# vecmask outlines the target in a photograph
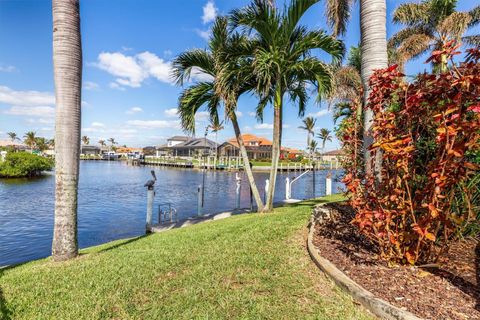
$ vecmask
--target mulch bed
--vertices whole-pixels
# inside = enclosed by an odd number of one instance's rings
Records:
[[[435,268],[420,268],[408,266],[390,266],[385,262],[377,258],[378,250],[368,239],[358,233],[356,227],[349,223],[353,217],[354,213],[352,209],[345,204],[329,204],[340,212],[336,221],[328,221],[320,225],[316,224],[313,243],[319,249],[320,255],[329,260],[353,280],[378,297],[398,307],[403,308],[421,317],[428,319],[480,319],[480,243],[478,239],[467,239],[452,243],[448,254],[439,262],[439,266]]]

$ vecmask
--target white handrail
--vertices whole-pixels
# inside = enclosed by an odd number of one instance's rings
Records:
[[[299,179],[304,175],[311,171],[310,169],[309,169],[305,171],[297,177],[295,178],[291,181],[290,182],[288,176],[286,179],[286,184],[287,188],[286,193],[286,199],[289,200],[291,199],[291,192],[293,183],[297,181]]]

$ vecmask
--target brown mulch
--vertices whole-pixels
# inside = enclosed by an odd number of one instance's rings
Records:
[[[435,268],[422,268],[407,266],[390,266],[385,262],[377,258],[377,249],[367,238],[359,234],[355,226],[349,224],[354,214],[353,209],[345,204],[329,204],[340,212],[335,221],[328,221],[321,225],[316,224],[316,228],[313,241],[314,245],[319,249],[320,255],[329,260],[356,282],[376,296],[398,307],[403,308],[421,317],[428,319],[480,319],[480,242],[476,239],[461,240],[451,244],[448,254],[439,262],[439,266]]]

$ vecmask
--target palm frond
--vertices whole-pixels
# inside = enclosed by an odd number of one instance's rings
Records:
[[[290,100],[295,104],[297,104],[298,111],[298,115],[299,117],[303,117],[305,112],[307,101],[308,103],[309,96],[306,87],[306,83],[305,81],[301,81],[296,83],[295,83],[290,86],[287,91],[289,95]]]
[[[466,36],[462,38],[462,42],[463,42],[471,46],[478,47],[480,47],[480,35],[473,35],[471,36]]]
[[[290,4],[286,10],[283,16],[281,29],[285,34],[288,38],[293,33],[299,22],[301,18],[310,7],[320,1],[318,0],[291,0]]]
[[[399,58],[402,62],[407,61],[413,59],[417,57],[425,52],[430,49],[433,39],[425,34],[416,34],[409,37],[403,41],[401,46],[398,48],[398,52]]]
[[[218,113],[215,117],[215,112],[213,111],[213,107],[218,106],[219,101],[215,98],[214,89],[214,82],[199,82],[182,91],[178,101],[178,116],[179,114],[182,129],[187,133],[195,134],[195,116],[202,106],[208,103],[208,108],[211,120],[218,120]]]
[[[471,17],[471,20],[468,27],[470,28],[475,26],[480,23],[480,5],[476,7],[468,12],[468,13]]]
[[[341,61],[345,52],[345,47],[342,41],[336,39],[329,35],[323,30],[316,30],[312,31],[306,32],[298,36],[297,41],[293,44],[292,55],[296,57],[304,56],[308,52],[315,49],[319,49],[332,56],[334,63]]]
[[[393,17],[393,23],[399,23],[404,24],[408,26],[416,26],[428,23],[429,19],[430,11],[430,5],[426,1],[421,3],[405,3],[400,5],[394,10]]]
[[[192,70],[199,69],[203,72],[212,76],[213,78],[215,75],[215,66],[213,58],[210,53],[204,50],[200,49],[195,49],[182,53],[175,58],[172,63],[172,75],[178,85],[183,85],[184,82],[189,80]]]
[[[360,45],[356,46],[351,46],[349,52],[347,59],[347,65],[354,68],[359,72],[357,73],[361,73],[361,50]]]
[[[450,40],[460,40],[462,36],[468,28],[468,26],[471,20],[471,16],[467,13],[461,12],[455,12],[448,16],[439,23],[437,27],[438,32],[442,35],[446,37]]]
[[[406,27],[406,28],[399,31],[392,36],[388,41],[388,47],[391,48],[397,48],[407,39],[412,35],[423,34],[433,37],[433,35],[428,28],[426,28],[423,26],[414,26],[412,27]]]
[[[332,33],[335,38],[340,35],[344,35],[346,31],[346,27],[349,20],[354,0],[326,0],[326,13],[327,21],[333,32]]]
[[[295,76],[299,81],[308,81],[315,85],[317,89],[317,101],[320,101],[320,98],[328,96],[328,95],[332,89],[332,71],[330,67],[315,57],[309,57],[299,61],[290,66],[290,70],[291,74]]]

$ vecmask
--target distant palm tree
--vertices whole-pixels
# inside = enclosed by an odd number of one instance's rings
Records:
[[[285,95],[289,95],[292,100],[298,103],[298,116],[303,116],[308,97],[307,85],[312,84],[317,88],[319,98],[331,90],[332,82],[330,67],[316,56],[312,54],[314,50],[321,50],[337,62],[343,55],[344,49],[343,43],[330,36],[322,30],[309,30],[299,22],[310,7],[320,1],[316,0],[294,0],[281,11],[264,0],[255,0],[245,8],[233,10],[230,17],[232,26],[246,29],[251,33],[254,46],[251,53],[252,64],[248,66],[256,77],[256,90],[261,102],[257,108],[257,116],[262,120],[264,109],[269,102],[273,102],[273,128],[272,159],[265,211],[272,211],[281,146],[283,109]]]
[[[77,209],[79,170],[81,125],[81,98],[82,76],[82,51],[80,29],[80,19],[79,0],[52,0],[53,31],[53,67],[55,87],[56,106],[55,129],[55,206],[54,231],[52,245],[52,256],[55,261],[61,261],[73,258],[78,255],[77,220]]]
[[[180,54],[173,62],[173,74],[180,86],[190,78],[191,71],[197,69],[212,77],[210,81],[204,81],[194,84],[183,91],[179,99],[179,113],[183,129],[189,133],[195,133],[195,115],[203,105],[207,105],[211,122],[218,123],[218,114],[222,100],[226,119],[231,121],[244,165],[244,169],[248,179],[258,210],[263,211],[263,203],[255,181],[241,133],[236,114],[238,97],[252,88],[251,80],[252,76],[251,72],[246,72],[241,66],[250,62],[240,58],[236,55],[250,45],[247,38],[236,33],[228,33],[228,20],[224,17],[218,17],[212,28],[212,35],[209,41],[209,50],[194,49]]]
[[[13,145],[15,142],[15,141],[19,140],[19,139],[16,133],[14,132],[7,132],[7,134],[9,137]]]
[[[457,0],[425,0],[419,3],[412,2],[400,4],[395,10],[393,14],[393,19],[394,23],[406,25],[406,27],[392,36],[388,43],[389,47],[393,48],[397,50],[402,63],[415,58],[429,51],[442,49],[443,44],[451,40],[461,41],[474,46],[480,46],[480,34],[464,36],[465,32],[474,27],[480,23],[480,5],[468,12],[462,12],[456,11]],[[447,57],[438,65],[434,66],[434,70],[444,72],[447,67]]]
[[[36,145],[36,133],[32,131],[28,131],[24,136],[24,144],[31,149],[30,150],[32,152]]]
[[[218,156],[218,132],[224,129],[223,123],[225,122],[223,121],[218,122],[213,121],[210,125],[211,130],[215,133],[215,158],[219,157]]]
[[[315,140],[311,140],[308,148],[311,154],[314,155],[315,155],[316,152],[318,147],[318,142]]]
[[[97,142],[99,143],[101,147],[105,147],[106,145],[106,144],[105,140],[102,140],[102,139]]]
[[[82,136],[82,137],[81,139],[84,145],[89,145],[90,141],[89,137],[87,136]]]
[[[324,153],[326,141],[332,141],[331,131],[325,128],[322,128],[318,134],[317,133],[317,137],[322,141],[322,154]]]
[[[303,124],[303,126],[299,126],[298,128],[302,129],[306,131],[307,131],[307,150],[311,144],[311,137],[315,136],[314,135],[314,129],[317,120],[312,117],[306,117],[306,118],[302,120]]]
[[[110,138],[106,140],[110,143],[110,148],[114,151],[115,151],[114,149],[114,145],[119,143],[117,142],[116,142],[114,138]]]
[[[42,137],[39,137],[35,138],[35,144],[37,149],[42,152],[48,149],[49,148],[48,141],[46,138]]]
[[[53,138],[48,140],[48,145],[50,148],[54,148],[55,146],[55,139]]]

